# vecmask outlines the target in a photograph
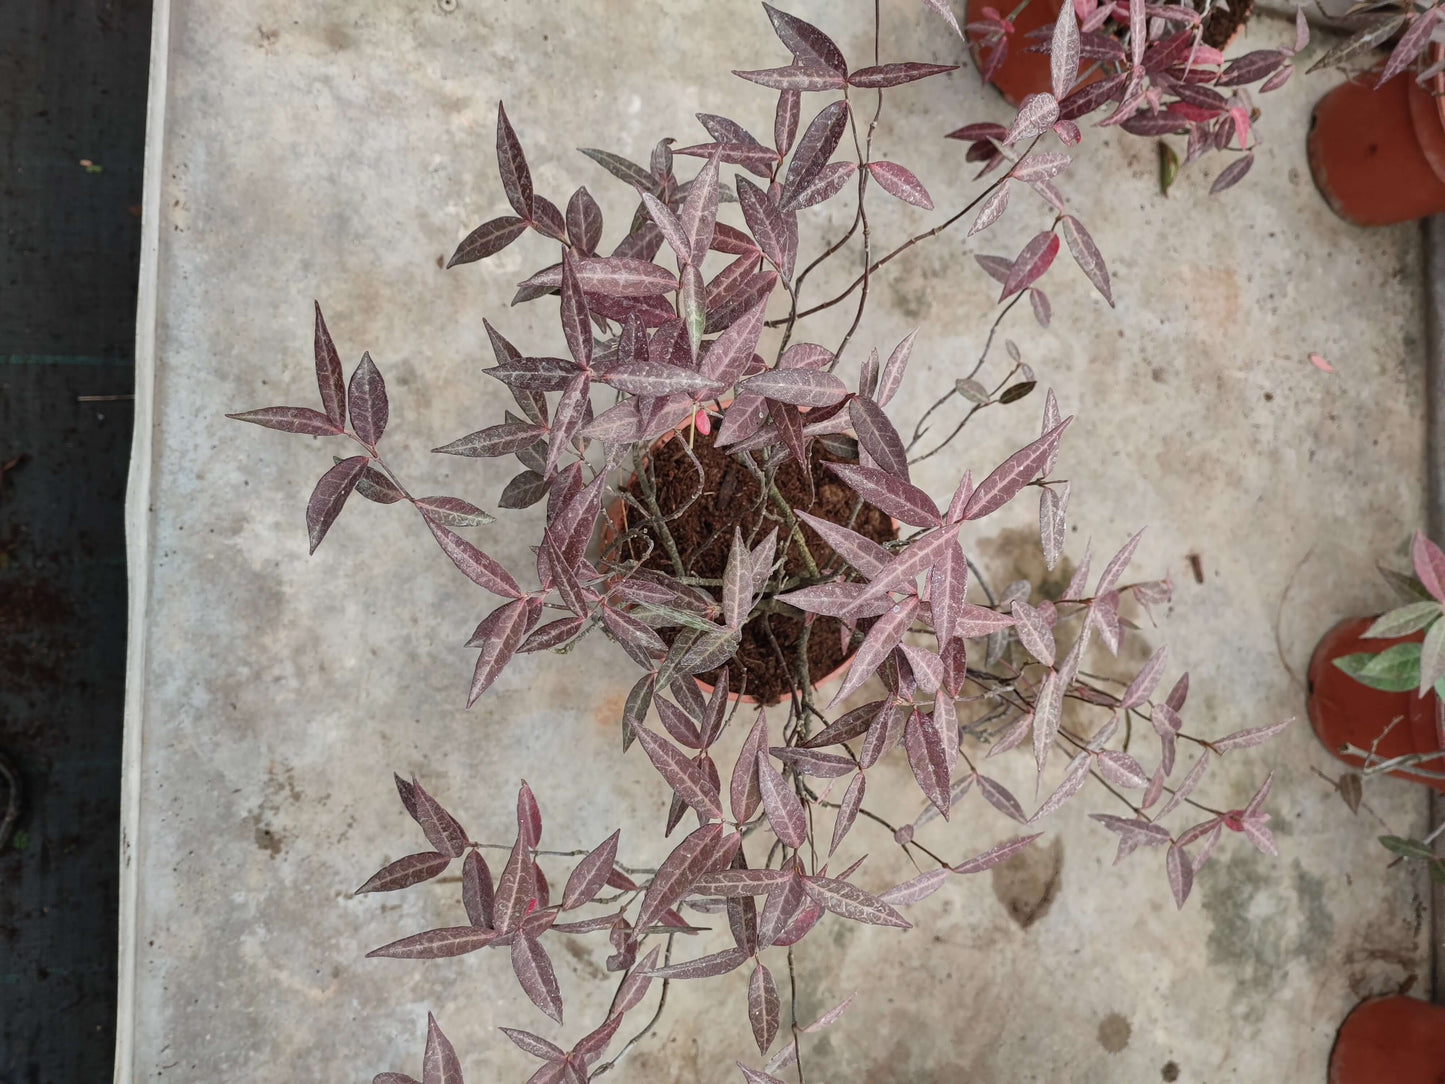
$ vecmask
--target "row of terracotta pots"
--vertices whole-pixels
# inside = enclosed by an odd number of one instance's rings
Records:
[[[1342,84],[1325,95],[1314,109],[1307,143],[1309,164],[1315,183],[1333,210],[1348,221],[1361,226],[1387,225],[1445,212],[1445,74],[1434,76],[1427,91],[1406,72],[1377,87],[1371,75]],[[1029,94],[1050,89],[1050,63],[1046,54],[1026,52],[1022,47],[1030,32],[1054,23],[1063,0],[1034,0],[1015,16],[1010,53],[991,81],[1015,105]],[[969,0],[967,11],[969,23],[981,22],[990,0]],[[979,61],[981,34],[969,32],[975,61]],[[1445,47],[1433,45],[1429,51],[1432,62],[1445,55]]]

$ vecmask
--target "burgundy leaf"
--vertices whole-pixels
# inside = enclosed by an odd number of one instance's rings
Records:
[[[802,91],[820,91],[843,88],[846,84],[845,76],[820,65],[792,65],[785,67],[748,71],[734,70],[731,74],[771,89]]]
[[[839,581],[819,584],[774,596],[778,600],[808,612],[843,618],[868,617],[883,613],[893,604],[884,591],[874,595],[871,603],[859,601],[866,588],[864,584]]]
[[[680,224],[690,246],[690,259],[693,264],[700,266],[711,246],[719,196],[718,179],[721,151],[715,151],[694,180],[679,215]]]
[[[764,7],[779,38],[800,64],[816,63],[846,76],[848,71],[845,59],[838,47],[830,38],[815,26],[764,3]]]
[[[518,215],[530,222],[534,217],[534,202],[531,176],[520,144],[505,113],[503,104],[499,102],[498,111],[496,146],[500,174],[505,194],[509,202]]]
[[[362,886],[356,890],[356,894],[384,891],[394,891],[428,880],[442,872],[451,861],[451,856],[433,851],[409,855],[389,864],[375,874]]]
[[[831,858],[853,825],[866,792],[866,779],[863,772],[859,771],[850,782],[840,803],[828,854]]]
[[[906,449],[899,434],[880,406],[870,399],[854,397],[848,401],[849,416],[860,444],[882,470],[906,482],[910,479]]]
[[[914,708],[906,725],[904,743],[915,779],[924,795],[947,820],[950,804],[950,776],[951,766],[948,762],[943,736],[931,718]]]
[[[903,338],[893,350],[883,367],[875,400],[879,406],[887,406],[900,386],[911,355],[912,348],[918,333],[917,328]]]
[[[1051,232],[1044,231],[1035,235],[1023,248],[1014,263],[999,299],[1001,301],[1029,286],[1043,275],[1051,265],[1059,249],[1059,237]]]
[[[1120,707],[1129,708],[1147,701],[1162,676],[1163,668],[1167,658],[1167,645],[1161,647],[1152,655],[1127,688],[1120,702]]]
[[[496,595],[520,600],[525,594],[507,570],[492,558],[471,543],[427,516],[427,524],[442,549],[453,562],[469,579]]]
[[[1046,131],[1060,118],[1059,102],[1053,94],[1045,92],[1029,94],[1023,100],[1013,123],[1002,142],[1005,146],[1029,139]]]
[[[868,67],[854,72],[849,77],[848,82],[853,86],[861,88],[888,88],[955,70],[958,66],[913,62],[901,62]]]
[[[1040,535],[1046,568],[1050,571],[1056,566],[1063,549],[1066,531],[1065,515],[1071,490],[1071,482],[1066,482],[1060,487],[1045,486],[1041,488],[1039,509]]]
[[[740,176],[737,183],[739,201],[747,226],[762,252],[780,273],[785,273],[786,257],[786,224],[777,208],[760,188]]]
[[[920,489],[879,469],[852,464],[828,462],[827,467],[853,489],[861,497],[902,522],[919,527],[933,527],[942,525],[942,517],[933,501]]]
[[[714,387],[718,382],[708,375],[674,365],[650,360],[636,362],[612,370],[598,379],[621,391],[640,396],[657,397],[677,392],[698,393]]]
[[[1001,812],[1020,823],[1026,823],[1027,819],[1024,815],[1022,809],[1017,800],[1007,788],[988,777],[980,774],[978,780],[979,789],[987,801]]]
[[[452,1045],[442,1032],[433,1015],[428,1013],[428,1034],[424,1053],[423,1068],[423,1084],[463,1084],[459,1060]]]
[[[340,358],[326,325],[318,302],[314,302],[315,318],[314,346],[316,375],[324,412],[336,428],[341,429],[345,424],[347,415],[346,404],[346,385]]]
[[[519,648],[532,620],[532,612],[524,599],[517,599],[499,606],[478,625],[469,646],[481,646],[466,706],[471,707],[476,701],[494,682]]]
[[[641,1002],[651,984],[652,978],[651,972],[656,962],[661,947],[654,947],[628,974],[619,987],[609,1014],[610,1018],[617,1019]]]
[[[1015,629],[1020,641],[1033,657],[1046,666],[1052,666],[1055,659],[1055,646],[1052,628],[1042,611],[1021,600],[1014,602],[1012,610],[1015,621]]]
[[[712,864],[718,844],[722,837],[723,825],[717,821],[702,826],[683,839],[668,857],[664,860],[651,881],[640,908],[636,925],[639,930],[648,927],[665,911],[682,899],[690,890],[693,884]]]
[[[462,877],[462,895],[464,907],[471,923],[476,927],[491,928],[494,923],[494,886],[489,868],[478,851],[473,850],[468,853],[463,864]]]
[[[527,229],[527,223],[524,219],[508,215],[490,220],[477,227],[462,240],[446,265],[447,269],[488,257],[504,249]]]
[[[472,433],[432,450],[435,453],[474,457],[491,457],[515,453],[529,447],[548,434],[547,426],[515,421],[500,423]]]
[[[1177,908],[1182,909],[1191,891],[1193,882],[1193,867],[1188,855],[1180,846],[1171,843],[1166,856],[1166,867],[1171,889]]]
[[[795,509],[795,515],[810,527],[846,562],[864,576],[872,578],[893,558],[881,545],[848,528]]]
[[[318,482],[309,499],[306,514],[310,550],[313,554],[338,516],[346,500],[368,467],[369,459],[365,456],[355,456],[342,460],[326,472]]]
[[[1252,747],[1261,744],[1281,732],[1293,722],[1292,717],[1279,722],[1260,727],[1241,730],[1208,744],[1217,753],[1223,753],[1235,749]]]
[[[704,874],[695,882],[692,891],[699,896],[733,898],[766,894],[793,876],[785,869],[731,869],[723,871]]]
[[[531,224],[542,235],[565,244],[567,241],[566,222],[561,211],[542,195],[535,195],[533,199],[533,220]]]
[[[1044,464],[1056,448],[1064,431],[1073,419],[1071,415],[1035,441],[1011,456],[978,485],[964,507],[963,518],[969,520],[981,518],[1001,508],[1038,475]]]
[[[832,157],[847,127],[848,107],[846,100],[839,100],[825,107],[810,123],[799,143],[788,169],[783,187],[784,201],[822,170]]]
[[[1038,838],[1039,834],[1017,837],[996,845],[976,857],[967,860],[952,868],[955,873],[966,874],[981,872],[1007,861]],[[981,784],[985,777],[980,777]]]
[[[1034,707],[1032,736],[1037,771],[1042,774],[1060,726],[1062,702],[1066,685],[1057,672],[1050,670],[1040,687]],[[1022,604],[1015,602],[1015,609]],[[1017,628],[1021,630],[1025,627],[1020,624]]]
[[[903,202],[929,210],[933,209],[933,201],[920,181],[910,170],[898,164],[885,161],[874,161],[867,164],[868,171],[883,189]]]
[[[748,1013],[752,1031],[760,1053],[765,1056],[772,1043],[778,1030],[780,1011],[780,999],[773,979],[767,968],[759,961],[756,965],[749,980],[748,999]]]
[[[774,128],[775,147],[780,157],[786,155],[792,146],[800,116],[801,94],[798,90],[781,90],[775,111]]]
[[[1111,559],[1101,574],[1095,590],[1095,596],[1103,596],[1114,589],[1133,556],[1145,530],[1141,529],[1132,536]]]
[[[1013,617],[988,608],[965,603],[956,620],[954,635],[966,639],[972,639],[984,637],[1011,627],[1015,622]]]
[[[566,1056],[566,1052],[544,1038],[525,1031],[501,1026],[500,1030],[517,1046],[525,1052],[544,1060],[561,1059]]]
[[[679,220],[662,200],[642,191],[641,196],[650,216],[681,263],[691,262],[691,244]]]
[[[534,1004],[556,1022],[561,1023],[563,1019],[563,1007],[557,980],[549,957],[536,938],[524,931],[518,934],[512,943],[511,956],[514,971],[523,990]]]
[[[707,379],[718,385],[732,384],[740,377],[752,359],[764,321],[766,300],[762,300],[745,313],[713,342],[702,359],[702,372]]]
[[[585,369],[592,364],[592,339],[589,314],[580,282],[577,277],[575,263],[569,253],[564,252],[563,258],[561,288],[561,320],[569,351],[579,366]]]
[[[1062,781],[1039,808],[1029,819],[1030,823],[1042,819],[1056,810],[1083,787],[1092,766],[1092,758],[1088,752],[1079,753],[1071,762]]]
[[[641,259],[613,256],[602,258],[584,258],[574,261],[579,282],[586,293],[616,298],[641,298],[666,294],[678,289],[678,279],[660,265]],[[532,276],[519,285],[547,292],[561,289],[562,269],[559,263]]]
[[[662,193],[662,185],[647,169],[611,152],[592,148],[581,148],[581,152],[595,161],[615,177],[632,187],[639,188],[656,196]]]
[[[1060,104],[1059,116],[1061,120],[1076,120],[1094,111],[1103,105],[1118,98],[1125,87],[1127,76],[1121,73],[1093,82],[1087,82],[1076,87]]]
[[[1215,194],[1228,188],[1239,182],[1248,172],[1253,164],[1254,156],[1252,151],[1241,157],[1237,158],[1218,175],[1210,189],[1210,194]]]
[[[356,485],[356,492],[366,499],[384,505],[393,504],[405,499],[406,495],[391,478],[372,465],[369,465]],[[478,518],[471,525],[478,525],[492,521],[488,515],[477,508]],[[340,462],[340,457],[333,457],[333,462]]]
[[[806,840],[808,824],[806,813],[798,796],[772,764],[766,752],[761,750],[757,755],[758,775],[763,805],[769,822],[778,838],[786,845],[795,849],[801,847]]]
[[[1275,73],[1288,58],[1286,53],[1278,49],[1256,50],[1232,59],[1216,81],[1215,86],[1223,88],[1249,84],[1262,80]]]
[[[827,407],[847,397],[847,388],[840,379],[828,373],[805,369],[771,369],[743,381],[739,387],[743,391],[761,395],[775,401],[803,407]]]
[[[422,829],[428,840],[437,851],[451,857],[459,857],[464,851],[468,842],[466,832],[451,814],[432,797],[419,782],[413,779],[410,786],[410,794],[415,807],[414,818]]]
[[[618,829],[581,861],[571,874],[565,887],[561,906],[565,910],[576,908],[593,899],[605,884],[615,860],[620,833]]]
[[[844,699],[875,673],[909,628],[920,606],[916,596],[908,596],[878,618],[870,629],[853,660],[846,678],[832,702],[836,703]]]
[[[723,815],[717,790],[693,762],[683,753],[665,739],[638,724],[635,729],[637,739],[658,772],[679,796],[701,815],[708,818],[721,819]]]
[[[496,931],[469,926],[461,926],[431,930],[403,938],[367,953],[367,958],[431,959],[453,957],[479,950],[491,944],[499,935]]]
[[[827,910],[852,921],[905,929],[913,925],[888,904],[853,884],[840,879],[821,877],[803,878],[803,886],[808,895]]]
[[[941,561],[948,558],[948,549],[954,542],[959,529],[956,523],[930,533],[917,540],[896,555],[878,572],[855,602],[853,616],[865,616],[866,604],[882,598],[890,591],[913,591],[915,578],[921,573],[928,571]]]
[[[1008,203],[1009,191],[1008,178],[1004,178],[988,196],[983,203],[978,214],[968,232],[970,237],[989,227],[1001,217]]]
[[[653,978],[676,979],[681,980],[722,976],[734,970],[748,959],[748,954],[739,948],[735,947],[692,960],[652,968],[649,976]]]
[[[780,209],[785,212],[794,212],[826,201],[836,195],[857,171],[857,164],[851,161],[841,161],[826,165],[797,186],[781,204]]]
[[[345,431],[340,425],[333,423],[327,415],[310,408],[278,406],[239,413],[226,414],[227,418],[249,422],[280,431],[315,436],[341,435]]]

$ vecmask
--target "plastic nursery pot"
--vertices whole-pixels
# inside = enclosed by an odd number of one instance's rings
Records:
[[[1377,87],[1373,75],[1339,85],[1316,104],[1308,139],[1308,160],[1315,184],[1331,208],[1345,220],[1359,226],[1390,225],[1445,212],[1445,98],[1445,77],[1436,76],[1429,91],[1419,86],[1408,71]],[[1439,57],[1440,46],[1432,46],[1432,57]]]
[[[1423,641],[1423,631],[1397,639],[1362,639],[1374,618],[1367,617],[1342,620],[1326,633],[1315,649],[1308,668],[1308,714],[1315,733],[1328,751],[1343,763],[1358,770],[1365,761],[1359,756],[1342,754],[1340,750],[1347,745],[1368,751],[1376,740],[1375,755],[1377,761],[1415,754],[1429,754],[1445,748],[1437,722],[1438,700],[1432,691],[1422,698],[1413,691],[1395,693],[1378,690],[1362,684],[1334,665],[1334,660],[1347,654],[1376,653],[1398,643]],[[1445,791],[1445,781],[1426,779],[1407,770],[1394,770],[1387,774]],[[1433,770],[1445,769],[1444,760],[1426,766]]]
[[[1396,995],[1369,999],[1362,1002],[1348,1015],[1338,1031],[1329,1062],[1328,1084],[1438,1084],[1445,1079],[1445,1009],[1414,998]]]

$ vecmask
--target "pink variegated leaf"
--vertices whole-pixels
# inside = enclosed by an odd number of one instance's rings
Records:
[[[846,678],[832,702],[836,703],[844,699],[875,673],[909,628],[920,606],[916,596],[908,596],[875,620],[853,660]]]
[[[1009,192],[1009,178],[1004,178],[984,201],[968,233],[970,237],[986,229],[997,221],[1002,215],[1008,204]]]
[[[819,876],[803,878],[803,886],[808,895],[825,909],[851,921],[904,929],[911,928],[912,924],[888,904],[855,885],[839,878]]]
[[[764,8],[778,36],[800,65],[818,64],[844,76],[848,75],[848,68],[842,52],[830,38],[815,26],[765,3]]]
[[[972,604],[965,604],[961,609],[955,621],[954,636],[966,639],[975,639],[985,637],[1012,627],[1015,623],[1014,617],[986,607],[982,607]]]
[[[1054,97],[1062,100],[1072,88],[1078,72],[1081,45],[1075,10],[1072,4],[1066,4],[1056,20],[1050,51],[1051,85]]]
[[[688,244],[690,253],[688,259],[695,265],[701,265],[712,243],[719,197],[719,169],[722,151],[716,150],[694,180],[678,216],[678,220]]]
[[[494,920],[494,886],[490,870],[478,851],[474,850],[468,852],[463,864],[462,877],[462,896],[464,908],[473,926],[492,928]]]
[[[992,758],[1015,748],[1033,732],[1035,712],[1028,712],[1019,717],[996,735],[986,755],[986,759]]]
[[[751,819],[761,804],[762,799],[757,769],[757,755],[768,746],[766,711],[760,711],[758,718],[740,750],[730,782],[730,805],[735,822],[743,823]]]
[[[1096,768],[1101,776],[1107,781],[1126,788],[1139,789],[1147,787],[1150,778],[1133,756],[1120,750],[1104,749],[1095,754]]]
[[[929,575],[929,589],[930,607],[935,633],[940,644],[946,644],[955,636],[958,621],[966,604],[965,597],[968,584],[968,569],[966,557],[955,536],[946,529],[937,535],[950,540],[932,563]]]
[[[712,954],[691,960],[660,966],[654,966],[649,973],[651,978],[676,979],[680,980],[715,977],[730,973],[746,961],[749,955],[740,948],[734,947]]]
[[[691,759],[665,739],[639,724],[635,729],[636,738],[659,773],[679,797],[705,818],[721,819],[723,815],[717,789]]]
[[[887,406],[901,385],[911,354],[914,342],[918,334],[918,329],[914,329],[897,344],[882,368],[874,401],[881,407]]]
[[[880,468],[892,475],[905,481],[910,479],[906,449],[899,434],[880,406],[868,398],[854,397],[848,401],[848,413],[860,445]]]
[[[1016,117],[1002,142],[1006,146],[1030,139],[1050,129],[1060,116],[1059,101],[1052,93],[1042,92],[1027,95],[1020,104]]]
[[[453,957],[477,951],[490,945],[500,935],[497,931],[468,926],[436,929],[405,937],[367,953],[367,958],[433,959]]]
[[[748,997],[748,1013],[751,1027],[760,1054],[765,1055],[772,1044],[778,1029],[780,1014],[780,1000],[776,986],[770,972],[762,963],[758,961],[749,980]]]
[[[345,502],[368,468],[370,461],[367,456],[354,456],[342,460],[325,473],[318,482],[309,499],[306,514],[310,552],[314,553],[344,506]]]
[[[1095,592],[1095,596],[1102,596],[1114,590],[1133,556],[1145,530],[1140,528],[1110,560],[1101,573]]]
[[[1005,815],[1020,823],[1027,823],[1027,819],[1018,801],[1006,787],[981,773],[977,779],[980,791],[988,802]]]
[[[923,0],[924,4],[943,18],[947,24],[962,41],[964,36],[954,15],[948,0]]]
[[[1166,855],[1166,869],[1172,893],[1178,909],[1182,909],[1192,889],[1194,870],[1188,854],[1178,844],[1171,844]]]
[[[1254,162],[1254,153],[1250,151],[1232,162],[1229,166],[1222,170],[1210,188],[1210,195],[1215,194],[1235,185],[1248,173]]]
[[[1401,35],[1375,85],[1381,85],[1401,72],[1414,61],[1429,43],[1439,17],[1439,9],[1432,6],[1416,15],[1405,33]]]
[[[519,931],[512,943],[511,956],[514,972],[523,990],[534,1004],[556,1022],[563,1023],[563,1005],[554,969],[547,954],[536,937],[525,931]]]
[[[618,829],[585,857],[572,872],[565,887],[561,905],[564,910],[575,908],[593,899],[605,884],[615,860],[620,834]]]
[[[1414,570],[1421,584],[1430,595],[1438,601],[1445,602],[1445,552],[1418,529],[1412,543],[1412,562]]]
[[[1059,250],[1059,237],[1052,232],[1042,231],[1034,236],[1023,248],[1014,263],[999,299],[1001,301],[1024,289],[1040,278],[1052,264]]]
[[[657,946],[635,965],[620,985],[609,1013],[609,1019],[619,1019],[627,1012],[641,1002],[652,982],[651,970],[655,967],[661,946]]]
[[[731,73],[746,80],[771,89],[811,92],[840,89],[846,85],[846,79],[842,74],[820,65],[793,65],[785,67],[749,71],[735,70]]]
[[[639,930],[648,927],[666,911],[685,897],[696,880],[712,866],[722,836],[723,824],[714,821],[699,828],[683,839],[659,867],[649,886],[639,910],[636,925]]]
[[[1251,84],[1264,79],[1275,73],[1288,59],[1286,54],[1279,49],[1264,49],[1254,51],[1232,59],[1216,81],[1214,86],[1222,88]]]
[[[1042,819],[1056,810],[1081,789],[1087,780],[1093,759],[1085,752],[1077,755],[1070,763],[1061,782],[1029,819],[1030,823]]]
[[[778,600],[808,612],[843,618],[876,616],[887,610],[893,604],[886,594],[875,595],[871,601],[859,601],[867,585],[859,583],[838,581],[819,584],[774,596]]]
[[[613,256],[602,258],[581,258],[574,262],[579,282],[586,293],[616,298],[641,298],[667,294],[677,289],[679,284],[675,276],[659,265],[642,259]],[[521,286],[547,293],[561,288],[562,270],[559,264],[529,277]]]
[[[1260,786],[1244,811],[1244,819],[1251,819],[1259,818],[1264,804],[1271,790],[1275,773],[1271,771]],[[1267,820],[1267,815],[1262,819]]]
[[[1197,760],[1189,772],[1157,815],[1155,819],[1161,819],[1175,808],[1189,796],[1198,785],[1207,771],[1211,758],[1206,751]]]
[[[929,533],[916,541],[893,557],[873,578],[856,600],[853,616],[864,616],[864,611],[876,600],[884,597],[891,591],[915,592],[915,577],[930,570],[947,556],[950,546],[955,544],[960,524],[953,524]]]
[[[451,857],[462,856],[468,842],[467,833],[457,821],[414,777],[411,782],[410,793],[415,809],[413,816],[436,851]]]
[[[1060,152],[1037,152],[1020,160],[1009,173],[1012,178],[1028,183],[1033,183],[1051,178],[1062,172],[1073,161],[1069,156]]]
[[[1114,303],[1108,269],[1099,250],[1092,237],[1081,223],[1074,216],[1064,215],[1060,221],[1061,232],[1077,265],[1112,308]]]
[[[787,1083],[770,1073],[749,1067],[740,1062],[735,1062],[736,1067],[741,1071],[746,1084],[785,1084]],[[794,1046],[790,1045],[787,1049],[791,1050]]]
[[[576,362],[585,369],[591,366],[592,359],[592,338],[588,308],[576,270],[576,265],[570,253],[563,252],[561,290],[561,320],[569,351]],[[561,408],[554,426],[560,424]]]
[[[1037,771],[1042,774],[1060,726],[1062,702],[1066,686],[1058,673],[1051,669],[1040,686],[1034,707],[1032,737]],[[1020,625],[1015,628],[1021,630],[1024,626]],[[1016,602],[1015,609],[1021,604]]]
[[[857,765],[851,757],[800,747],[773,747],[768,752],[793,768],[798,774],[818,778],[837,778],[851,773]]]
[[[779,205],[782,212],[795,212],[824,202],[838,193],[857,171],[857,163],[850,161],[841,161],[827,164],[799,184]]]
[[[846,562],[864,576],[872,578],[894,557],[876,542],[846,527],[811,515],[800,509],[795,509],[795,515],[810,527]]]
[[[501,1026],[500,1030],[521,1050],[543,1060],[559,1060],[565,1058],[566,1052],[549,1041],[530,1032]]]
[[[494,594],[507,598],[521,599],[525,594],[507,570],[492,558],[472,544],[428,516],[425,521],[443,551],[470,580]]]
[[[905,729],[904,742],[911,768],[922,793],[947,820],[950,808],[951,768],[942,730],[933,717],[914,709],[911,713]]]
[[[1168,652],[1167,645],[1161,647],[1152,655],[1127,688],[1120,702],[1120,707],[1129,708],[1147,701],[1161,678]]]
[[[763,325],[766,305],[766,297],[742,315],[713,341],[702,358],[702,374],[715,385],[731,385],[740,378],[753,357]]]
[[[998,844],[984,852],[953,867],[953,872],[960,874],[971,874],[988,870],[1009,860],[1038,838],[1040,833],[1014,838]],[[979,777],[981,782],[986,777]]]
[[[931,211],[934,205],[932,200],[924,186],[910,170],[898,164],[886,161],[874,161],[867,164],[868,172],[880,187],[903,202]]]
[[[1260,727],[1245,729],[1209,743],[1210,747],[1217,753],[1223,753],[1235,749],[1257,746],[1279,734],[1295,720],[1291,717],[1279,722]]]
[[[771,369],[743,381],[739,386],[740,391],[758,394],[775,401],[796,406],[813,408],[830,406],[843,400],[848,394],[846,385],[837,377],[825,372],[803,369]]]
[[[324,413],[338,431],[344,427],[347,415],[346,384],[340,358],[319,307],[319,302],[314,302],[315,325],[314,339],[315,370]]]
[[[1013,604],[1012,611],[1015,621],[1015,631],[1021,643],[1035,659],[1046,666],[1052,666],[1055,658],[1055,647],[1053,631],[1044,612],[1019,599]]]
[[[895,907],[912,905],[918,903],[932,895],[945,883],[951,871],[947,868],[940,868],[923,873],[880,894],[878,898],[883,902]]]
[[[534,200],[531,176],[520,144],[505,112],[503,105],[499,101],[496,140],[498,163],[505,195],[516,213],[530,222],[534,215]]]
[[[278,406],[237,413],[226,414],[227,418],[248,422],[279,431],[304,435],[323,436],[341,435],[345,431],[342,426],[331,421],[327,415],[311,408]]]
[[[761,751],[757,754],[758,776],[763,806],[774,832],[784,844],[795,849],[802,846],[807,837],[808,822],[806,813],[797,794],[773,765],[766,751]]]
[[[1071,482],[1066,481],[1060,487],[1046,486],[1040,489],[1039,519],[1041,544],[1047,569],[1052,570],[1061,556],[1066,534],[1066,513],[1071,490]]]
[[[763,254],[778,270],[780,274],[784,272],[786,260],[786,227],[781,214],[761,188],[740,177],[737,182],[739,202],[747,225]]]
[[[1011,456],[978,485],[963,510],[963,518],[969,520],[981,518],[1001,508],[1041,472],[1045,463],[1056,449],[1064,431],[1072,421],[1072,414],[1035,441]]]
[[[423,1060],[423,1084],[463,1084],[460,1062],[452,1044],[443,1033],[433,1015],[428,1013],[428,1031]]]
[[[855,821],[866,792],[866,778],[863,772],[859,771],[850,782],[840,803],[828,852],[830,857],[836,851]]]
[[[942,517],[932,499],[920,489],[880,469],[845,463],[828,462],[826,466],[865,500],[902,522],[916,527],[935,527],[942,525]]]
[[[894,87],[935,75],[957,70],[957,66],[914,62],[900,62],[868,67],[854,72],[849,77],[848,82],[855,87],[871,89]]]
[[[381,869],[356,890],[356,894],[399,890],[433,878],[446,869],[451,860],[451,855],[431,851],[406,856],[391,863]]]
[[[787,869],[729,869],[704,874],[695,881],[692,890],[695,895],[706,897],[739,898],[747,896],[765,895],[789,880],[793,876]]]

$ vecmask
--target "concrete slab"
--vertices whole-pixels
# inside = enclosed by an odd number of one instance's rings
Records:
[[[547,814],[550,846],[591,845],[615,825],[639,864],[662,853],[652,825],[666,798],[648,769],[616,752],[624,669],[599,637],[567,657],[516,664],[471,714],[460,709],[471,659],[460,646],[482,605],[407,517],[371,505],[348,508],[315,558],[306,560],[301,510],[330,448],[225,422],[222,411],[311,399],[310,298],[319,297],[345,357],[370,349],[392,389],[392,453],[405,478],[491,506],[507,475],[502,464],[434,458],[426,450],[500,415],[500,388],[481,377],[484,314],[516,341],[560,347],[552,306],[506,308],[514,281],[544,255],[529,239],[480,268],[439,269],[460,236],[503,207],[492,151],[495,102],[505,97],[541,190],[557,201],[585,181],[617,230],[632,201],[573,148],[598,144],[641,159],[659,135],[693,136],[695,110],[725,111],[766,132],[772,105],[726,73],[785,61],[761,13],[750,5],[560,3],[231,1],[158,5],[131,527],[133,592],[119,1080],[321,1079],[419,1067],[426,1010],[434,1008],[475,1080],[521,1078],[532,1066],[493,1029],[523,1025],[570,1042],[601,1012],[598,946],[557,955],[570,1026],[555,1030],[514,990],[505,959],[487,954],[420,965],[361,959],[367,948],[460,915],[453,883],[382,899],[349,895],[374,868],[420,843],[391,793],[390,771],[416,772],[481,839],[503,839],[517,777],[528,776]],[[1188,173],[1161,199],[1150,142],[1092,133],[1064,186],[1110,260],[1120,304],[1110,312],[1071,269],[1056,274],[1051,331],[1014,320],[1007,330],[1068,409],[1080,412],[1061,459],[1074,488],[1070,553],[1111,548],[1148,522],[1135,567],[1150,576],[1172,570],[1179,589],[1166,621],[1134,642],[1132,659],[1167,637],[1173,666],[1193,672],[1189,723],[1213,735],[1303,712],[1296,674],[1328,623],[1388,602],[1372,569],[1424,516],[1421,246],[1411,227],[1363,233],[1337,222],[1311,188],[1302,148],[1307,116],[1326,81],[1299,78],[1267,100],[1260,160],[1241,190],[1207,199],[1213,166]],[[1270,766],[1281,858],[1269,861],[1228,840],[1179,915],[1153,855],[1110,869],[1111,843],[1077,808],[1025,868],[956,885],[916,909],[925,930],[906,935],[834,924],[798,953],[801,1016],[859,990],[855,1021],[810,1049],[810,1079],[919,1081],[1320,1080],[1334,1027],[1354,999],[1426,975],[1425,885],[1387,862],[1373,836],[1420,829],[1427,805],[1420,792],[1387,781],[1367,789],[1370,811],[1353,817],[1315,772],[1332,763],[1303,727],[1209,782],[1211,798],[1238,805]],[[951,233],[894,261],[857,342],[885,346],[923,323],[911,380],[891,412],[905,423],[978,352],[994,287],[970,256],[1016,250],[1047,213],[1024,197],[982,245]],[[624,1064],[631,1081],[729,1080],[749,1045],[741,976],[675,990],[665,1022]],[[915,168],[944,209],[967,197],[960,147],[938,137],[956,124],[1005,112],[963,72],[897,93],[877,148]],[[945,493],[965,466],[986,469],[1036,431],[1036,400],[1008,412],[917,472],[920,485]],[[886,58],[956,62],[956,49],[914,0],[884,0]],[[1039,566],[1024,510],[968,542],[996,580]],[[795,3],[853,54],[870,55],[867,5]],[[941,836],[961,856],[1009,833],[976,801]],[[482,543],[512,568],[526,568],[530,511],[487,530]],[[904,869],[889,839],[856,830],[879,886]],[[909,816],[919,803],[897,764],[877,780],[881,807]],[[880,211],[874,235],[894,239],[944,216]],[[1257,19],[1246,47],[1283,43],[1287,24]],[[842,206],[817,216],[813,237],[837,229]],[[1334,377],[1305,363],[1311,349],[1335,361]]]

